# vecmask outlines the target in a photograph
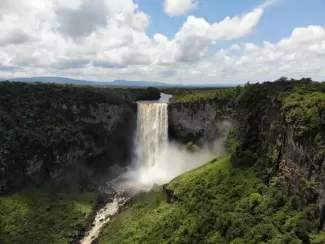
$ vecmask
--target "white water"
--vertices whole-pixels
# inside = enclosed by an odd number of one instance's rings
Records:
[[[80,239],[80,244],[92,244],[94,240],[98,237],[103,226],[110,221],[113,216],[118,213],[119,209],[128,201],[130,197],[139,192],[139,189],[136,189],[137,184],[133,184],[133,182],[123,180],[125,179],[116,178],[115,180],[106,183],[106,188],[111,189],[106,191],[112,194],[111,202],[108,203],[103,207],[97,211],[94,219],[92,223],[92,226],[85,234],[81,241]]]
[[[91,243],[94,239],[98,237],[99,234],[101,229],[104,225],[110,221],[111,216],[115,215],[118,211],[119,208],[118,199],[114,198],[113,202],[111,203],[106,204],[104,208],[100,209],[96,214],[95,218],[93,222],[93,227],[87,232],[85,236],[80,242],[82,244],[91,244]]]
[[[138,103],[138,115],[137,126],[136,143],[137,147],[136,151],[137,161],[137,166],[141,168],[148,168],[156,165],[161,157],[162,151],[166,148],[168,141],[168,126],[167,103]]]
[[[168,105],[166,101],[170,98],[165,93],[161,100],[157,102],[150,101],[140,102],[138,104],[137,132],[136,133],[135,143],[136,151],[135,149],[136,159],[134,163],[136,170],[128,172],[128,177],[132,177],[139,184],[139,188],[145,190],[149,189],[155,184],[163,184],[168,182],[175,177],[187,171],[197,167],[208,161],[213,157],[211,152],[202,149],[202,152],[194,154],[186,151],[183,145],[169,142],[168,137]]]
[[[166,102],[171,97],[163,93],[160,101],[153,101],[139,102],[138,107],[137,128],[135,140],[135,154],[134,167],[125,174],[108,184],[113,184],[116,194],[113,202],[106,204],[106,206],[98,211],[93,222],[93,227],[86,233],[85,237],[81,240],[81,244],[90,244],[98,236],[101,229],[105,223],[109,222],[111,216],[116,214],[121,206],[133,195],[141,191],[146,191],[151,189],[154,184],[163,184],[168,182],[177,176],[185,172],[198,167],[217,155],[207,150],[202,150],[201,152],[193,154],[186,151],[183,146],[168,142],[168,105]],[[127,194],[122,194],[127,191]]]

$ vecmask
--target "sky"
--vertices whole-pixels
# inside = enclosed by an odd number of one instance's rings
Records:
[[[290,78],[310,77],[318,81],[325,81],[325,0],[144,0],[0,0],[0,78],[10,78],[44,76],[55,76],[100,81],[123,80],[154,81],[183,84],[236,84],[250,82],[272,81],[283,76]]]

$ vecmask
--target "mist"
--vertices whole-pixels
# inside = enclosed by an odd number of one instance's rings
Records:
[[[144,160],[140,157],[135,159],[132,165],[122,177],[126,180],[132,183],[132,187],[143,191],[150,190],[155,185],[161,185],[169,182],[176,177],[184,173],[199,167],[203,165],[212,159],[226,154],[226,150],[222,139],[228,134],[231,124],[228,120],[222,122],[218,123],[217,127],[220,132],[220,137],[216,138],[213,142],[202,146],[200,152],[192,152],[185,148],[185,146],[175,142],[166,141],[158,155],[156,155],[154,164],[149,164],[140,160]],[[142,145],[136,145],[136,150],[143,150]]]

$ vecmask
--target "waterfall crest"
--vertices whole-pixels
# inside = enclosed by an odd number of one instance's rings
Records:
[[[168,122],[167,103],[147,103],[139,102],[138,105],[137,131],[136,138],[136,146],[137,166],[143,168],[147,168],[155,166],[157,164],[162,152],[166,147],[168,143]]]

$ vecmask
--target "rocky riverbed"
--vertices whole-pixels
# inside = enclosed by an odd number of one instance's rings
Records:
[[[131,198],[133,196],[141,190],[141,188],[138,183],[121,177],[114,180],[106,183],[102,185],[99,189],[98,202],[92,222],[90,226],[86,230],[84,234],[81,239],[76,243],[81,244],[97,244],[97,239],[103,226],[110,221],[113,216],[119,212],[120,208],[126,204]]]

